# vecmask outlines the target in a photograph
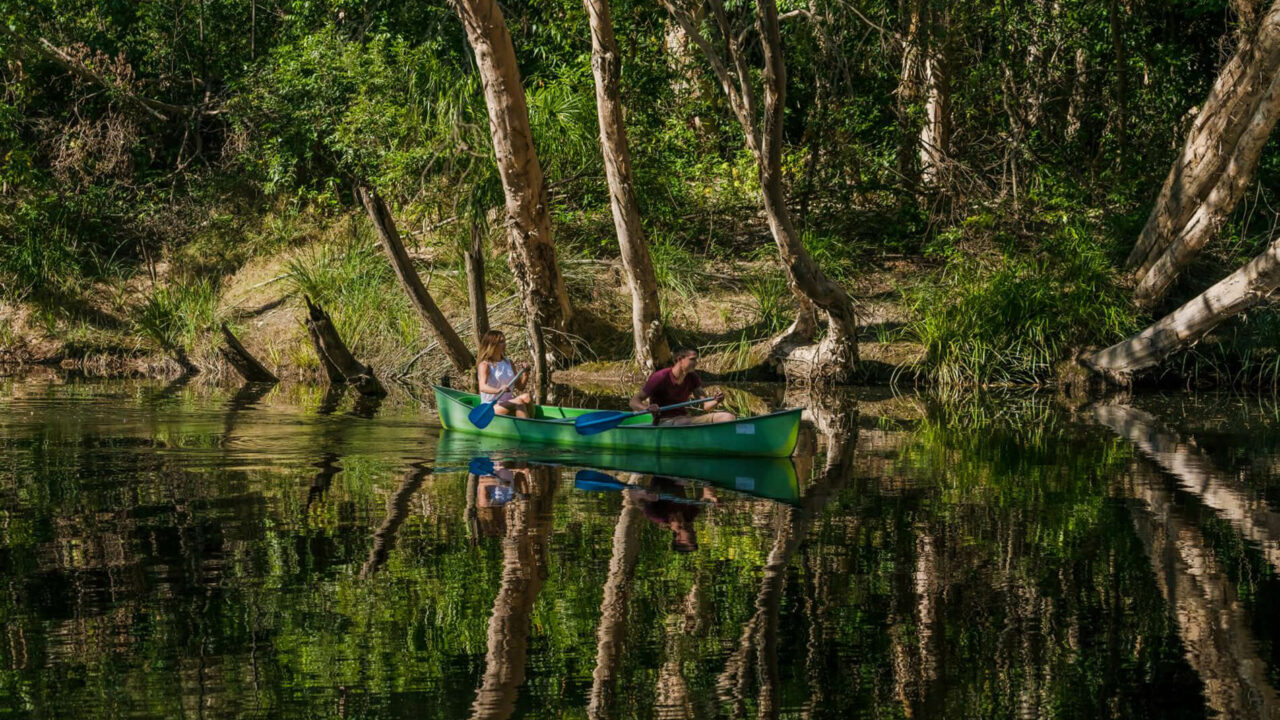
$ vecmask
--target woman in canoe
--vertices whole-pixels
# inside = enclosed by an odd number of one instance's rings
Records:
[[[649,411],[657,413],[660,407],[681,403],[702,395],[693,395],[702,385],[696,370],[699,355],[695,349],[678,349],[673,355],[673,366],[653,372],[640,390],[630,399],[630,407],[637,412]],[[736,419],[735,415],[726,411],[710,412],[700,415],[689,415],[686,407],[663,411],[654,417],[657,425],[679,425],[727,422]],[[723,398],[722,393],[708,399],[701,407],[709,411],[717,407]]]
[[[521,418],[532,417],[533,405],[531,395],[527,392],[523,392],[527,382],[527,376],[523,376],[513,385],[511,390],[503,390],[517,374],[517,370],[506,356],[506,340],[503,332],[490,329],[482,338],[479,350],[477,372],[478,385],[482,403],[495,402],[494,413],[501,415],[514,415]]]

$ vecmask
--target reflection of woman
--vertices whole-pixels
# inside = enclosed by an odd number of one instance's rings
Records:
[[[697,549],[698,545],[694,520],[702,511],[702,503],[687,498],[686,487],[682,482],[668,477],[654,476],[646,489],[631,490],[645,515],[651,522],[672,532],[672,549],[677,552],[690,552]],[[716,499],[710,487],[703,486],[699,492],[701,501],[715,503]]]
[[[491,487],[498,488],[503,482],[502,475],[510,473],[511,498],[502,505],[490,506],[490,510],[505,518],[501,543],[502,553],[502,579],[489,621],[485,670],[472,707],[471,717],[476,720],[506,719],[514,714],[518,688],[523,683],[532,609],[547,574],[547,547],[553,523],[553,498],[557,486],[555,469],[546,467],[534,466],[529,468],[502,468],[489,477]],[[476,484],[476,503],[490,493],[479,491],[480,477]],[[490,496],[497,500],[505,491],[495,489]]]
[[[529,482],[527,469],[512,469],[495,461],[493,474],[476,477],[474,485],[468,488],[468,503],[474,502],[476,524],[472,529],[477,536],[500,537],[506,532],[506,514],[504,508],[509,502],[518,497],[523,497],[527,490]]]

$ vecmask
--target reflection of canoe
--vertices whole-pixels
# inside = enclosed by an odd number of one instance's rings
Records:
[[[571,419],[593,410],[538,405],[536,418],[522,419],[499,415],[483,430],[475,427],[468,419],[468,413],[480,401],[477,395],[441,387],[434,388],[442,426],[456,431],[528,442],[585,448],[684,454],[710,454],[740,456],[789,457],[795,448],[801,411],[796,409],[716,424],[679,426],[654,426],[649,416],[630,418],[615,429],[595,435],[578,435]]]
[[[650,453],[576,448],[539,447],[514,443],[510,440],[463,434],[447,430],[440,435],[437,456],[438,463],[464,465],[472,456],[481,455],[500,460],[516,460],[524,462],[599,469],[615,473],[634,473],[644,475],[656,475],[705,482],[719,487],[792,504],[798,502],[799,494],[797,474],[791,458],[756,458],[692,455],[659,455]],[[619,480],[627,482],[627,478],[619,476]]]

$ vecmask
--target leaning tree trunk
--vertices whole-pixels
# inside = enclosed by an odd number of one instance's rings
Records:
[[[1264,147],[1280,115],[1280,72],[1277,72],[1269,84],[1258,107],[1249,121],[1217,184],[1204,199],[1195,212],[1173,239],[1163,254],[1152,264],[1135,289],[1135,301],[1149,307],[1162,297],[1180,273],[1218,232],[1226,222],[1252,181]]]
[[[1165,263],[1149,283],[1145,277],[1165,256],[1204,205],[1210,215],[1230,215],[1242,192],[1232,188],[1247,185],[1257,163],[1240,150],[1257,145],[1256,134],[1269,135],[1276,114],[1263,107],[1280,65],[1280,0],[1272,4],[1254,32],[1243,36],[1235,53],[1223,68],[1189,131],[1185,145],[1164,183],[1146,223],[1128,259],[1142,290],[1137,299],[1148,305],[1159,299],[1171,280],[1194,253],[1183,254],[1183,261]],[[1206,225],[1205,241],[1212,233]]]
[[[422,319],[431,329],[437,341],[457,371],[464,374],[475,365],[475,358],[441,311],[423,284],[406,251],[390,212],[380,196],[370,188],[358,186],[357,193],[373,224],[396,275]]]
[[[772,356],[790,377],[813,382],[845,382],[851,380],[857,365],[856,320],[852,301],[846,292],[826,276],[805,249],[793,225],[782,181],[781,158],[783,112],[785,108],[786,71],[782,51],[775,0],[761,0],[757,25],[764,56],[762,79],[764,88],[763,108],[744,53],[721,0],[710,0],[712,19],[707,23],[716,28],[725,47],[723,54],[695,25],[692,13],[672,0],[660,1],[709,61],[746,136],[746,141],[757,162],[765,215],[779,251],[788,282],[800,305],[795,323],[772,343]],[[819,345],[809,344],[816,331],[815,308],[824,311],[830,323],[829,332]]]
[[[786,70],[783,58],[775,0],[761,0],[759,27],[764,56],[764,124],[759,161],[759,173],[767,219],[794,292],[824,311],[829,319],[828,334],[819,345],[790,350],[785,360],[790,370],[799,362],[811,381],[820,379],[844,382],[851,380],[858,360],[858,350],[856,341],[857,323],[852,301],[843,289],[829,279],[805,249],[793,225],[782,182],[781,152],[786,80]]]
[[[630,156],[619,89],[620,75],[620,59],[607,0],[583,0],[589,15],[592,39],[592,63],[596,94],[602,151],[610,193],[611,207],[623,263],[632,295],[632,321],[636,359],[641,368],[650,373],[670,360],[670,349],[662,327],[656,279],[633,188]]]
[[[540,393],[544,395],[549,379],[549,368],[569,355],[568,332],[572,319],[572,311],[563,279],[558,267],[552,236],[544,178],[532,140],[525,98],[512,40],[496,0],[452,0],[462,22],[483,81],[497,166],[504,190],[510,244],[509,261],[523,298],[535,372]]]
[[[1280,287],[1280,238],[1276,238],[1265,252],[1175,311],[1140,333],[1110,347],[1082,358],[1084,364],[1116,382],[1125,382],[1133,373],[1155,365],[1174,353],[1192,345],[1223,321],[1253,306]]]

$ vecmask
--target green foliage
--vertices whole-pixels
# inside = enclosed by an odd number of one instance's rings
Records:
[[[947,270],[937,282],[918,286],[911,299],[914,317],[907,331],[925,345],[930,375],[943,384],[964,384],[993,382],[1034,383],[1049,379],[1056,364],[1087,344],[1109,344],[1138,329],[1138,320],[1117,283],[1111,263],[1094,236],[1081,226],[1068,224],[1054,229],[1035,254],[967,255],[956,244],[935,250],[947,257]],[[984,221],[976,217],[969,226],[981,226]]]
[[[785,277],[779,272],[765,272],[750,276],[746,283],[746,289],[751,299],[762,336],[772,336],[786,327],[791,322],[794,309],[791,292]]]
[[[153,342],[162,350],[169,351],[180,348],[188,348],[197,336],[213,329],[217,321],[218,292],[216,284],[206,279],[155,287],[143,303],[136,309],[133,321],[139,333]]]

